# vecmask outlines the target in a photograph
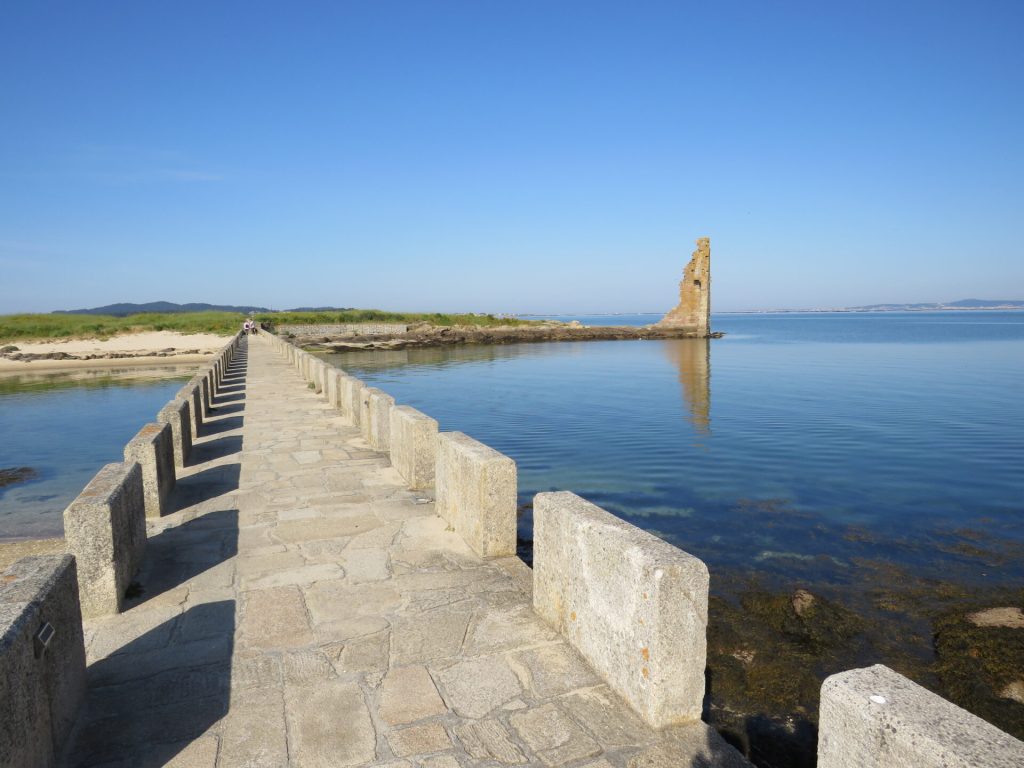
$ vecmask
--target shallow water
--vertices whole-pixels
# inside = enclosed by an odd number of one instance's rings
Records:
[[[442,429],[463,431],[517,459],[522,505],[540,490],[571,490],[705,559],[709,563],[787,581],[804,578],[842,584],[853,561],[866,558],[912,566],[919,576],[956,577],[981,584],[1018,581],[1024,573],[1024,559],[1013,557],[1024,537],[1024,313],[872,313],[720,315],[712,325],[728,335],[718,340],[576,342],[349,353],[330,357],[337,365],[439,420]],[[649,317],[579,318],[586,323],[650,322]],[[529,540],[531,523],[528,513],[521,519],[520,536]]]
[[[124,446],[168,402],[191,374],[191,367],[163,366],[154,368],[81,370],[67,373],[33,374],[0,377],[0,468],[30,466],[37,474],[32,480],[0,488],[0,539],[62,536],[62,512],[104,464],[122,460]]]

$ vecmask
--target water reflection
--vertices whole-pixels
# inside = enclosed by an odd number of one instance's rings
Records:
[[[678,370],[678,378],[681,385],[684,403],[689,413],[689,421],[697,432],[706,435],[711,435],[710,364],[710,339],[681,339],[664,341],[662,347],[666,356]]]

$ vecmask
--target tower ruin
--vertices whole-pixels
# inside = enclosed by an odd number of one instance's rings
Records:
[[[697,247],[685,268],[679,286],[679,303],[662,318],[656,325],[660,327],[693,328],[699,336],[708,336],[710,332],[710,293],[711,285],[710,262],[710,238],[703,237],[696,240]]]

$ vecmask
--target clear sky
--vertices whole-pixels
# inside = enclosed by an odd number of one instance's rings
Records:
[[[543,312],[659,311],[674,305],[677,280],[698,236],[712,237],[714,309],[838,306],[884,302],[1024,297],[1024,1],[945,2],[568,2],[529,0],[270,2],[35,1],[0,4],[0,312],[41,311],[127,301],[201,301],[271,306],[330,305],[417,310]]]

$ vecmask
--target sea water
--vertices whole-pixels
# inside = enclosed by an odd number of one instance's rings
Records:
[[[62,512],[104,464],[122,461],[124,446],[143,425],[154,421],[158,411],[171,399],[190,374],[191,369],[178,366],[162,366],[157,368],[77,370],[72,372],[28,374],[0,377],[0,470],[27,466],[36,474],[30,480],[0,488],[0,539],[55,537],[63,534]]]
[[[527,546],[531,536],[530,500],[539,491],[570,490],[706,560],[710,566],[788,581],[813,578],[842,583],[852,565],[866,558],[892,560],[921,574],[986,583],[1019,581],[1024,569],[1024,499],[1024,312],[800,313],[715,315],[712,329],[726,333],[722,339],[573,342],[359,352],[330,356],[334,364],[439,420],[442,430],[461,430],[515,459],[519,469],[520,536]],[[644,324],[657,316],[579,317],[586,324]]]

